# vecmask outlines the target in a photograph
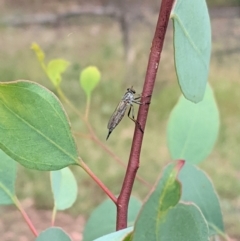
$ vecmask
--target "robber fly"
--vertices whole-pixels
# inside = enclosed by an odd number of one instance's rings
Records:
[[[139,101],[139,100],[141,97],[142,96],[134,98],[135,93],[136,93],[132,85],[132,87],[127,89],[127,91],[122,98],[120,102],[116,108],[109,121],[107,127],[109,130],[106,140],[108,139],[110,135],[113,130],[120,122],[125,114],[126,111],[128,106],[130,106],[128,113],[128,117],[138,125],[140,130],[143,132],[143,131],[139,123],[135,120],[134,115],[134,108],[133,103],[140,104],[138,105],[144,104]],[[130,116],[130,115],[132,111],[132,116]]]

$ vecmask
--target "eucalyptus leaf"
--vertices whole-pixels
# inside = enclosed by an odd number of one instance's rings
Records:
[[[94,241],[120,241],[124,240],[124,237],[130,233],[133,229],[133,227],[128,227],[130,228],[123,229],[119,231],[108,234],[101,237],[93,240]]]
[[[71,133],[69,121],[61,104],[55,95],[45,88],[35,83],[27,81],[16,81],[12,82],[0,82],[0,148],[13,159],[28,168],[39,170],[57,170],[72,164],[79,164],[77,149],[73,137]]]
[[[45,55],[43,51],[40,46],[36,43],[32,43],[31,48],[35,53],[40,63],[43,63],[45,58]]]
[[[173,19],[174,33],[174,54],[177,77],[183,94],[189,100],[196,103],[202,100],[204,95],[209,72],[209,68],[211,49],[211,26],[207,6],[205,0],[177,0],[171,14],[171,18]]]
[[[162,237],[160,232],[160,228],[161,224],[165,222],[167,216],[170,210],[174,208],[178,203],[180,199],[181,193],[181,183],[176,179],[179,172],[184,163],[183,161],[178,161],[176,164],[174,163],[169,164],[165,169],[155,189],[149,197],[145,204],[143,206],[136,221],[133,234],[133,241],[143,241],[150,240],[152,241],[163,240],[158,237]]]
[[[55,86],[59,86],[59,83],[60,85],[62,79],[61,74],[65,72],[67,68],[70,64],[69,62],[63,59],[54,59],[49,62],[47,68],[47,74],[50,79],[54,85]]]
[[[62,229],[58,227],[51,227],[41,232],[39,235],[35,240],[36,241],[71,241],[71,239],[67,233]]]
[[[202,213],[199,208],[195,205],[190,203],[180,203],[169,210],[165,220],[158,227],[158,237],[155,239],[149,239],[147,240],[156,241],[160,240],[163,241],[209,241],[209,232],[207,223]],[[141,241],[144,239],[139,239]]]
[[[188,202],[192,202],[196,204],[200,209],[208,223],[210,235],[217,235],[220,229],[224,233],[223,219],[222,215],[219,201],[215,190],[212,183],[204,172],[193,165],[186,163],[183,168],[179,176],[179,180],[181,181],[182,185],[182,195],[181,200]],[[217,226],[217,231],[216,229]]]
[[[83,234],[83,241],[91,241],[106,234],[113,232],[116,230],[116,206],[111,200],[107,199],[98,206],[91,214],[85,226]],[[130,199],[128,211],[128,226],[133,226],[134,223],[141,206],[141,202],[137,199],[133,197],[130,198]]]
[[[100,71],[96,68],[98,67],[93,66],[89,66],[82,71],[80,75],[80,81],[81,85],[87,96],[90,96],[92,91],[93,91],[96,86],[100,80],[101,76]]]
[[[13,160],[1,150],[0,151],[0,205],[5,205],[14,203],[13,202],[13,198],[15,195],[15,191],[16,171],[16,162]]]
[[[70,169],[67,166],[66,168],[56,171],[52,171],[51,174],[51,182],[54,199],[54,203],[57,210],[64,210],[72,206],[75,201],[76,201],[77,195],[77,183],[75,178],[73,174]]]
[[[189,162],[194,163],[198,163],[202,161],[210,154],[217,139],[218,135],[220,122],[218,108],[214,97],[213,92],[208,84],[206,91],[203,101],[197,104],[195,104],[185,99],[184,96],[181,96],[178,102],[172,111],[170,117],[168,124],[167,131],[167,135],[168,147],[173,160],[179,159],[183,159]]]

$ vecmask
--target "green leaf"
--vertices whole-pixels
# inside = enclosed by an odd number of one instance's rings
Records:
[[[49,62],[47,68],[47,74],[49,78],[55,86],[59,86],[59,85],[61,82],[61,74],[65,72],[67,68],[70,64],[69,62],[63,59],[54,59]]]
[[[46,230],[41,232],[37,238],[36,237],[35,241],[71,241],[71,239],[67,233],[60,228],[56,227],[52,227],[47,229]]]
[[[180,98],[177,104],[172,111],[168,124],[167,131],[168,147],[170,152],[173,159],[183,159],[192,163],[198,163],[202,161],[209,155],[212,150],[217,138],[219,130],[219,115],[217,106],[214,97],[213,93],[210,87],[211,86],[207,86],[206,92],[203,101],[197,104],[195,104],[187,100],[182,96]]]
[[[69,168],[65,168],[58,171],[52,171],[51,174],[51,182],[54,199],[55,206],[57,210],[64,210],[72,206],[75,201],[76,201],[77,195],[77,183],[75,178],[73,174]]]
[[[98,69],[94,66],[89,66],[82,71],[80,75],[80,81],[81,85],[87,96],[90,96],[92,91],[93,91],[96,86],[100,80],[101,76],[101,75]]]
[[[13,159],[28,168],[40,170],[57,170],[72,164],[78,164],[78,156],[75,142],[72,136],[68,119],[64,110],[61,104],[55,95],[44,87],[29,81],[16,81],[0,83],[0,148]]]
[[[47,68],[44,62],[45,56],[44,52],[42,50],[38,44],[34,43],[31,45],[31,49],[33,49],[43,69],[55,87],[58,87],[60,84],[62,79],[61,75],[65,72],[67,68],[70,64],[69,62],[63,59],[54,59],[49,62]]]
[[[16,162],[15,162],[1,150],[0,151],[0,204],[5,205],[14,203],[13,202],[13,196],[15,196],[15,190],[16,170]]]
[[[94,240],[92,241],[120,241],[124,240],[124,237],[130,233],[128,232],[131,232],[133,228],[134,227],[128,227],[130,228],[123,229],[119,231],[111,233],[112,234],[105,235],[101,237]]]
[[[159,237],[160,235],[159,228],[165,220],[168,213],[174,206],[176,206],[180,199],[181,193],[181,183],[177,180],[177,176],[180,170],[184,163],[184,161],[178,161],[177,164],[171,164],[166,167],[160,180],[156,188],[149,198],[143,206],[137,219],[134,229],[133,237],[133,241],[143,241],[150,240],[148,241],[161,240]]]
[[[182,183],[182,195],[181,200],[195,203],[199,207],[208,223],[210,235],[219,234],[216,231],[215,227],[224,232],[223,220],[220,206],[218,198],[215,190],[214,189],[213,185],[205,173],[196,167],[190,164],[186,163],[179,176],[179,178]]]
[[[31,48],[35,53],[40,63],[44,63],[45,55],[40,46],[36,43],[32,43]]]
[[[107,199],[96,208],[91,214],[86,224],[83,234],[83,240],[86,241],[91,241],[106,234],[113,232],[116,230],[116,206],[111,200]],[[130,200],[128,212],[128,226],[132,226],[133,225],[137,215],[141,206],[141,202],[137,199],[131,196]]]
[[[165,221],[160,225],[158,232],[158,237],[155,239],[146,239],[152,241],[156,240],[167,241],[205,241],[209,240],[209,233],[207,224],[205,219],[198,207],[193,204],[186,204],[180,203],[169,211]],[[145,239],[140,239],[137,241],[141,241]]]
[[[211,49],[211,29],[209,16],[207,6],[205,0],[177,0],[171,15],[173,20],[174,32],[174,53],[176,70],[179,83],[184,96],[191,101],[196,103],[202,100],[206,86],[208,77]]]
[[[124,239],[121,240],[123,241],[132,241],[133,239],[133,232],[131,232],[127,234],[124,238]]]

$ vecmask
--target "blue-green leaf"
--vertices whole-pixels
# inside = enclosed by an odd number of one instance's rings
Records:
[[[184,204],[185,203],[180,203],[170,210],[164,222],[159,225],[158,231],[158,235],[157,239],[151,239],[151,241],[159,241],[157,240],[166,241],[209,241],[209,232],[207,223],[200,209],[195,205],[190,203]],[[139,239],[138,241],[143,241],[143,239],[141,240]]]
[[[215,190],[212,183],[209,179],[205,173],[196,167],[190,164],[186,163],[183,168],[179,176],[179,178],[182,184],[182,195],[181,200],[188,202],[192,202],[196,204],[200,209],[208,223],[210,235],[218,234],[218,232],[220,230],[224,232],[223,220],[219,201]],[[215,230],[217,226],[218,231]]]
[[[106,234],[113,232],[116,230],[116,207],[114,203],[110,200],[108,199],[102,203],[92,212],[90,217],[86,224],[83,234],[84,238],[82,239],[85,241],[91,241]],[[137,199],[133,197],[131,197],[129,205],[128,214],[128,226],[132,226],[133,225],[137,215],[141,206],[141,202]]]
[[[36,241],[71,241],[71,239],[67,233],[62,229],[58,227],[51,227],[41,232],[39,235],[35,240]]]
[[[174,52],[176,71],[179,83],[183,94],[189,100],[196,103],[202,100],[206,86],[209,72],[209,68],[211,48],[211,29],[209,16],[207,6],[205,0],[177,0],[171,14],[173,20],[174,30]]]
[[[3,204],[12,204],[13,202],[12,198],[15,196],[15,190],[16,170],[16,162],[14,161],[1,150],[0,151],[0,205]]]
[[[77,183],[75,178],[73,174],[70,169],[67,167],[58,171],[52,171],[51,174],[51,182],[54,199],[55,208],[58,210],[64,210],[72,206],[75,201],[76,201],[77,195]]]
[[[122,241],[126,235],[128,235],[133,229],[133,227],[130,227],[119,231],[108,234],[101,237],[93,240],[94,241]]]
[[[174,160],[179,159],[183,159],[192,163],[198,163],[202,161],[209,155],[212,150],[217,138],[219,130],[219,113],[212,90],[208,85],[206,91],[203,101],[197,104],[195,104],[187,100],[182,96],[180,98],[177,104],[172,111],[169,122],[168,121],[167,133],[168,147],[172,157]]]
[[[166,167],[160,180],[155,189],[149,197],[145,204],[143,206],[136,221],[134,229],[133,237],[133,241],[143,241],[150,240],[152,241],[163,240],[158,237],[162,237],[161,235],[160,228],[161,224],[165,222],[167,216],[169,211],[175,207],[178,203],[180,199],[181,193],[181,183],[177,180],[177,176],[180,170],[184,163],[183,161],[180,161],[175,164],[172,163]]]

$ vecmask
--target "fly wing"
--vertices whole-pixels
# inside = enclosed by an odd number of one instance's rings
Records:
[[[127,107],[127,102],[123,101],[121,101],[118,105],[111,117],[108,123],[108,124],[107,128],[108,126],[109,131],[112,131],[119,123],[122,119],[126,111]]]

